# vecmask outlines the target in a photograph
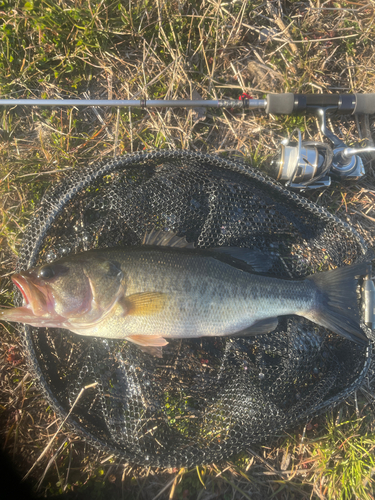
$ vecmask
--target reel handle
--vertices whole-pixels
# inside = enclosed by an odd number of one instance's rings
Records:
[[[367,153],[371,152],[375,152],[375,147],[369,146],[368,147],[362,148],[349,148],[351,147],[346,148],[342,151],[340,155],[343,161],[343,164],[346,160],[349,164],[349,162],[353,155]]]

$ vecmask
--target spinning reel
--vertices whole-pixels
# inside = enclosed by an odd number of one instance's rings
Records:
[[[339,181],[356,181],[365,175],[364,162],[360,155],[367,153],[375,153],[375,147],[369,146],[362,148],[351,148],[329,130],[326,125],[327,112],[329,108],[321,108],[316,109],[321,131],[330,142],[330,144],[316,141],[302,141],[300,129],[295,129],[292,135],[297,132],[297,142],[291,142],[289,138],[281,142],[278,153],[272,160],[266,169],[267,173],[275,179],[284,183],[288,187],[301,190],[322,188],[330,186],[332,178]],[[368,141],[372,143],[371,137]]]

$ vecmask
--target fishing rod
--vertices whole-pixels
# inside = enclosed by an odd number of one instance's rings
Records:
[[[266,114],[279,115],[304,114],[315,114],[318,118],[321,132],[330,142],[302,141],[301,131],[296,129],[291,136],[297,133],[297,141],[283,140],[275,156],[265,169],[268,174],[293,189],[301,190],[321,188],[330,186],[331,178],[344,181],[356,181],[365,175],[364,163],[360,155],[375,153],[372,138],[368,137],[370,145],[364,148],[350,148],[327,128],[327,118],[328,114],[351,115],[362,118],[375,113],[375,93],[367,94],[306,94],[284,93],[280,94],[270,93],[263,99],[254,99],[247,94],[242,94],[238,100],[230,99],[208,100],[201,99],[183,100],[115,100],[69,99],[0,99],[0,106],[44,106],[105,107],[172,108],[182,107],[196,109],[209,107],[224,109],[263,110]]]
[[[0,106],[14,106],[18,105],[31,106],[58,106],[101,107],[105,106],[118,107],[133,107],[150,108],[181,107],[192,108],[197,107],[257,109],[263,110],[268,114],[290,114],[316,111],[319,108],[329,108],[341,114],[375,114],[375,94],[298,94],[290,93],[276,94],[270,93],[263,99],[253,99],[246,94],[242,95],[240,100],[229,99],[209,100],[200,99],[186,100],[111,100],[79,99],[0,99]]]

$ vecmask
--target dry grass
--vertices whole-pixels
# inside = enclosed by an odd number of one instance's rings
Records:
[[[68,96],[115,99],[146,98],[189,99],[195,89],[204,99],[228,97],[237,99],[244,91],[258,98],[267,92],[375,92],[374,52],[374,1],[338,2],[253,2],[204,0],[200,2],[160,1],[112,2],[108,0],[10,1],[1,3],[0,60],[0,85],[2,97],[38,97],[59,98]],[[10,305],[13,298],[8,276],[13,272],[25,225],[33,214],[44,191],[67,171],[101,159],[144,149],[187,149],[242,157],[259,168],[274,154],[277,143],[299,125],[307,138],[321,140],[315,117],[268,117],[260,113],[208,110],[204,121],[196,121],[191,111],[181,109],[155,110],[80,109],[4,108],[1,112],[0,147],[0,304]],[[76,492],[79,498],[184,499],[252,499],[353,498],[354,486],[362,498],[373,498],[372,476],[375,469],[370,459],[374,434],[368,410],[373,398],[370,385],[360,396],[358,415],[353,415],[354,399],[340,410],[299,429],[223,463],[191,470],[161,470],[122,464],[87,445],[65,427],[59,431],[44,456],[38,461],[29,478],[40,494],[47,496],[66,491]],[[22,475],[34,465],[61,423],[43,400],[28,373],[17,332],[5,323],[1,327],[0,373],[0,441]],[[321,193],[309,194],[310,198],[352,223],[374,247],[375,196],[373,164],[367,163],[367,177],[352,187],[335,184]],[[335,133],[352,146],[360,141],[355,121],[339,116],[331,123]]]

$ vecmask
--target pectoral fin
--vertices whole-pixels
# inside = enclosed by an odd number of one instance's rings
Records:
[[[168,295],[164,293],[156,292],[143,292],[124,297],[119,301],[124,310],[124,315],[132,314],[133,315],[145,316],[154,314],[162,311],[165,306],[168,299]]]

